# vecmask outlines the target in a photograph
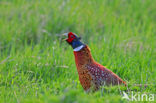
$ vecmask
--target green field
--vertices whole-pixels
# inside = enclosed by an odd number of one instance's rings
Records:
[[[82,41],[90,47],[94,59],[114,72],[126,81],[132,91],[143,93],[149,93],[156,94],[156,32],[156,0],[0,0],[0,102],[5,103],[43,103],[41,102],[51,103],[60,102],[65,103],[96,103],[94,102],[103,103],[127,103],[127,100],[122,99],[122,92],[125,88],[116,86],[114,87],[105,87],[97,92],[93,93],[85,93],[79,82],[72,49],[66,42],[61,40],[61,34],[69,31],[73,32],[82,37]],[[149,84],[148,88],[142,88],[134,87],[133,84]]]

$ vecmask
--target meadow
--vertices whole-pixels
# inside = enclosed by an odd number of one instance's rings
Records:
[[[122,98],[122,87],[115,86],[113,87],[102,87],[105,88],[93,93],[85,93],[79,82],[78,75],[75,64],[73,52],[72,48],[67,43],[61,39],[61,34],[71,31],[82,37],[83,42],[89,46],[94,59],[114,72],[118,75],[130,85],[129,88],[136,92],[145,93],[151,93],[156,94],[156,87],[155,83],[156,79],[156,5],[156,0],[89,0],[0,0],[0,103],[44,103],[42,102],[50,103],[104,103],[127,103],[128,101]],[[150,84],[147,88],[141,87],[143,88],[134,87],[133,84]]]

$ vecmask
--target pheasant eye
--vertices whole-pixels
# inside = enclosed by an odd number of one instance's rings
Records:
[[[69,37],[73,38],[73,35],[72,35]]]

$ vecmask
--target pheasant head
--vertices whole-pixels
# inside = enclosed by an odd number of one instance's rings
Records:
[[[76,51],[77,51],[81,49],[86,45],[84,44],[79,40],[82,39],[75,34],[71,32],[68,33],[67,33],[62,34],[68,38],[65,39],[69,45],[71,45],[75,52]]]

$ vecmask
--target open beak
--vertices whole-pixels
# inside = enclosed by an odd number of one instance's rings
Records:
[[[64,33],[63,35],[62,33],[62,40],[67,40],[68,38],[68,33]]]

